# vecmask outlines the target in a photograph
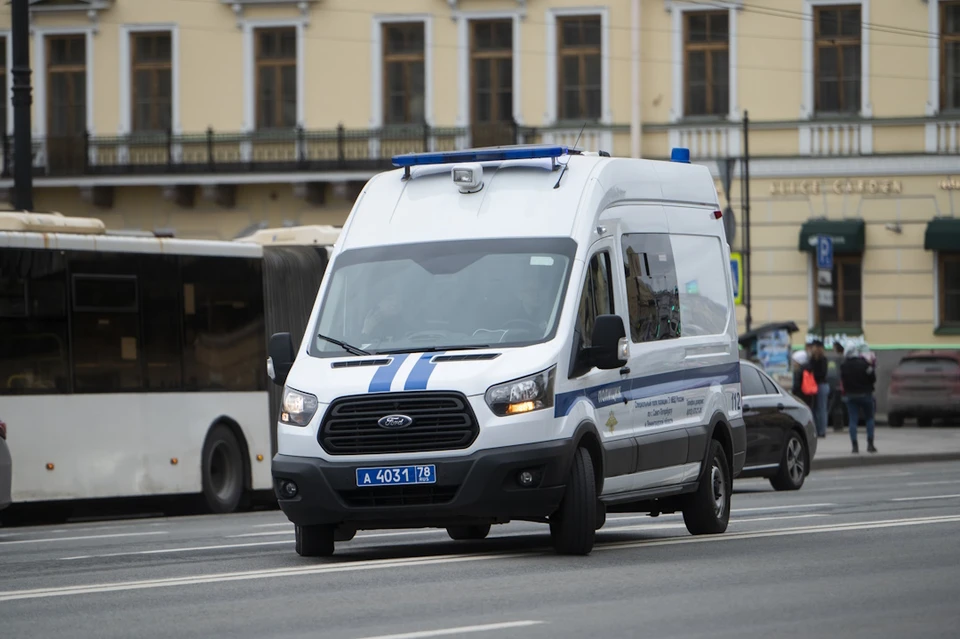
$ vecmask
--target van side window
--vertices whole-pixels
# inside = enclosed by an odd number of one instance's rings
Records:
[[[677,338],[681,336],[681,319],[676,270],[670,237],[666,234],[625,234],[622,238],[622,243],[631,338],[636,343]]]
[[[581,359],[583,349],[591,346],[593,329],[597,315],[610,314],[615,313],[612,292],[612,275],[610,263],[610,254],[606,251],[600,251],[591,258],[585,278],[578,313],[574,341],[574,360],[572,370],[584,372]]]

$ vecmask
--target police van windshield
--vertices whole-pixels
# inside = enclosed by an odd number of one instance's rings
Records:
[[[330,279],[312,341],[312,356],[344,356],[343,344],[372,353],[463,348],[517,346],[533,344],[553,338],[577,245],[568,238],[523,239],[452,241],[345,250],[331,265]]]

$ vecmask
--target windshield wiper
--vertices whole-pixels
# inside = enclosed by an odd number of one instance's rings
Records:
[[[398,354],[436,352],[443,351],[472,350],[493,348],[493,345],[454,345],[452,346],[429,346],[400,349],[389,349],[376,351],[379,354]]]
[[[356,355],[372,355],[372,353],[338,340],[318,333],[317,337],[342,348],[349,353]]]

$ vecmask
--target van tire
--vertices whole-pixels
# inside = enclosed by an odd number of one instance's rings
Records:
[[[725,532],[729,522],[732,486],[730,478],[730,466],[720,442],[711,439],[705,462],[705,468],[696,491],[688,496],[682,510],[683,518],[689,533],[693,535],[718,534]]]
[[[295,528],[295,546],[297,554],[303,557],[324,557],[334,555],[334,545],[335,531],[333,526],[297,526]]]
[[[209,508],[213,513],[222,514],[235,512],[240,506],[245,492],[243,449],[231,429],[222,424],[217,424],[210,431],[203,445],[201,461],[202,483],[202,493]]]
[[[550,518],[550,530],[554,549],[558,554],[573,555],[587,555],[592,551],[596,535],[597,511],[597,497],[594,470],[591,456],[585,448],[578,448],[575,452],[564,496],[557,511]]]
[[[487,525],[472,525],[447,527],[446,530],[451,539],[459,541],[476,540],[482,540],[486,538],[490,531],[491,527],[488,523]]]

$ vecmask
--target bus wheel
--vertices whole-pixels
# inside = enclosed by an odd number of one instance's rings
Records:
[[[202,453],[202,486],[204,497],[211,511],[215,513],[228,513],[236,511],[244,494],[244,467],[241,447],[236,437],[228,427],[218,424],[210,431],[204,445]]]

